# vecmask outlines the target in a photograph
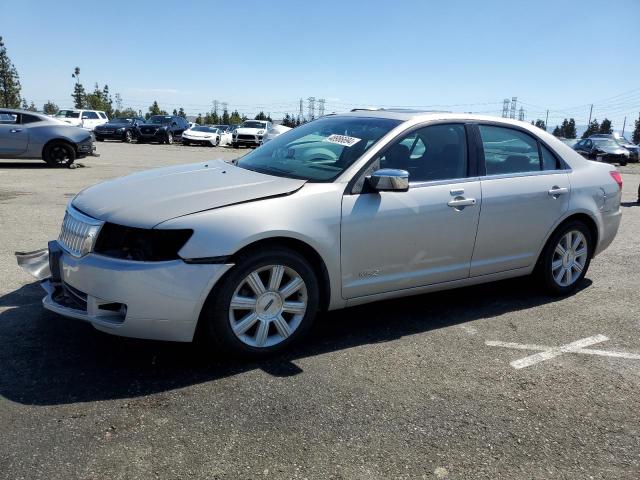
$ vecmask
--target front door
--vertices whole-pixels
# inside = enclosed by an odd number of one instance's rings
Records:
[[[5,113],[0,112],[0,155],[6,158],[19,155],[27,150],[29,138],[29,133],[27,128],[19,123],[19,115],[15,114]]]
[[[394,168],[409,171],[410,189],[405,192],[359,192],[343,197],[341,239],[342,288],[343,298],[352,298],[468,278],[482,199],[479,178],[469,178],[466,132],[463,124],[444,124],[419,128],[408,134],[383,151],[375,161],[378,168]]]

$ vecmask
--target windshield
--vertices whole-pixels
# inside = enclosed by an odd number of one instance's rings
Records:
[[[146,122],[146,123],[153,124],[170,124],[172,117],[170,116],[155,115],[157,116],[151,116]]]
[[[596,146],[601,147],[616,148],[620,147],[616,141],[610,139],[598,138],[597,138],[592,139],[592,140]]]
[[[266,128],[266,124],[262,122],[254,121],[245,121],[242,125],[243,128],[259,128],[263,129]]]
[[[236,164],[240,167],[272,175],[319,182],[330,181],[336,178],[384,135],[402,122],[398,120],[357,117],[344,117],[332,116],[316,120],[291,130],[277,137],[240,159]]]
[[[107,123],[114,124],[129,124],[133,123],[133,119],[127,118],[113,118]]]
[[[80,117],[80,113],[79,111],[67,110],[60,110],[56,115],[56,117],[69,118],[78,118]]]
[[[226,131],[229,127],[228,125],[214,125],[213,128],[216,128],[222,131]]]
[[[211,127],[203,126],[196,126],[191,129],[192,131],[205,132],[215,133],[216,131],[216,129]]]

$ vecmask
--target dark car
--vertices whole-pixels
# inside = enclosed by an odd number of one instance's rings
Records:
[[[138,143],[155,142],[171,144],[176,140],[181,140],[183,132],[189,128],[189,124],[186,119],[179,116],[165,115],[153,115],[143,124],[137,127],[137,139]]]
[[[111,139],[118,140],[129,143],[137,137],[137,126],[144,124],[144,119],[139,117],[129,118],[120,117],[118,118],[114,118],[105,124],[95,127],[94,132],[97,141],[103,141],[106,139]]]
[[[610,163],[618,163],[622,166],[626,165],[629,158],[629,151],[619,145],[615,140],[607,138],[588,138],[580,141],[572,148],[588,159]]]
[[[640,146],[634,144],[624,137],[618,134],[595,134],[588,137],[592,139],[601,138],[605,138],[612,139],[622,147],[629,151],[630,155],[628,161],[637,163],[640,159]]]

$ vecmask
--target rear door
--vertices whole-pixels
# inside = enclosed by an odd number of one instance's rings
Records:
[[[27,127],[20,122],[20,115],[13,113],[0,111],[0,157],[9,158],[20,155],[27,150],[29,139],[29,131]]]
[[[99,116],[95,111],[83,111],[82,116],[82,120],[83,128],[87,129],[92,130],[97,126],[103,122]]]
[[[510,127],[480,124],[478,128],[482,146],[483,163],[486,175],[481,177],[482,205],[474,253],[471,264],[471,277],[532,266],[537,256],[548,234],[558,220],[568,209],[570,193],[568,173],[563,164],[550,150],[526,131]]]

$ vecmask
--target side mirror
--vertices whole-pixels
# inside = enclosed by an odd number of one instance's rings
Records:
[[[409,190],[409,174],[406,170],[394,169],[381,169],[376,171],[369,177],[367,177],[367,182],[372,189],[376,191],[399,191],[403,192]]]

